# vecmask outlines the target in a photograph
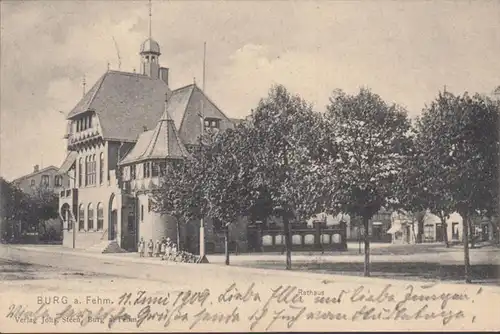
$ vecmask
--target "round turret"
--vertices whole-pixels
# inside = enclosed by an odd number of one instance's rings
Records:
[[[159,42],[157,42],[151,38],[146,39],[141,45],[140,55],[141,54],[153,54],[160,55],[160,47],[158,43]]]

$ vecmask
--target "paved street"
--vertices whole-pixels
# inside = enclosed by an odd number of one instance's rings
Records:
[[[406,329],[409,322],[418,329],[461,329],[464,323],[474,329],[498,328],[500,322],[491,308],[483,308],[479,314],[471,302],[477,305],[500,302],[500,287],[471,285],[453,284],[423,285],[419,282],[357,277],[344,275],[313,274],[299,271],[269,270],[214,264],[174,264],[156,259],[139,259],[136,254],[90,254],[65,250],[52,246],[14,246],[0,245],[0,292],[2,299],[0,312],[8,314],[8,307],[22,302],[33,313],[40,297],[49,305],[43,305],[51,316],[57,311],[62,312],[67,305],[54,304],[54,297],[76,298],[81,301],[112,300],[117,303],[119,296],[129,292],[134,295],[143,289],[150,296],[174,296],[188,293],[202,295],[204,291],[211,296],[209,306],[200,305],[191,298],[190,304],[183,306],[190,317],[189,321],[169,321],[167,330],[186,331],[193,324],[192,330],[238,331],[289,330],[331,330],[332,315],[317,315],[322,319],[311,320],[320,309],[336,314],[342,313],[336,321],[338,328],[357,330],[370,329]],[[359,319],[370,318],[360,308],[371,306],[391,309],[390,294],[394,295],[395,300],[404,299],[410,284],[416,293],[428,295],[427,299],[432,300],[432,294],[437,295],[444,293],[467,293],[466,300],[448,301],[447,314],[455,314],[457,318],[443,324],[443,314],[430,317],[428,321],[417,320],[401,322],[395,321],[393,315],[388,315],[386,321],[377,319],[366,322]],[[10,318],[0,326],[11,326],[0,328],[40,331],[89,331],[102,330],[103,324],[91,323],[60,323],[56,326],[47,324],[22,324]],[[272,290],[283,284],[293,286],[295,293],[289,293],[287,298],[274,300],[267,307],[270,313],[250,329],[252,315],[260,305],[273,296]],[[113,330],[137,330],[138,326],[143,330],[157,330],[165,328],[165,319],[157,315],[132,326],[124,321],[111,325]],[[235,282],[241,299],[243,295],[248,297],[246,302],[239,300],[227,301],[219,296]],[[197,315],[204,308],[212,312],[219,312],[222,318],[210,318],[193,325]],[[299,305],[303,305],[304,312],[289,329],[285,315],[292,316]],[[316,298],[342,295],[345,290],[345,300],[325,304]],[[325,260],[351,258],[356,262],[359,255],[328,255]],[[311,258],[307,255],[295,255],[294,265]],[[154,304],[150,298],[151,311],[173,310]],[[133,319],[139,318],[140,310],[126,308]],[[302,297],[295,305],[290,301],[300,288]],[[268,258],[282,259],[281,255],[264,254],[252,256]],[[234,264],[240,259],[251,259],[250,255],[231,256]],[[228,320],[236,308],[241,320]],[[286,312],[268,328],[274,317],[273,313]],[[248,291],[260,294],[259,302],[249,297]],[[407,310],[422,307],[417,299]],[[365,297],[352,297],[356,290],[364,292]],[[429,308],[438,307],[438,301],[427,302]],[[95,313],[102,305],[87,305]],[[377,296],[377,300],[367,299],[369,294]],[[211,262],[217,262],[217,256],[211,256]],[[458,316],[459,312],[463,313],[465,318]]]

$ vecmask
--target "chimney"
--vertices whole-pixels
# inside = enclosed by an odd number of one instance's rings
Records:
[[[148,131],[148,127],[145,125],[143,125],[143,130],[144,132]]]
[[[159,70],[159,75],[160,79],[164,81],[166,83],[167,87],[169,86],[168,77],[169,73],[169,69],[167,68],[161,67]]]
[[[39,170],[39,165],[34,165],[33,170],[35,171],[33,172],[38,172]]]

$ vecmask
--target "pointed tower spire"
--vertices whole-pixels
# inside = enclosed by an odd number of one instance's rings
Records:
[[[149,37],[151,40],[152,36],[152,4],[151,0],[149,0]]]
[[[164,111],[160,120],[160,122],[163,121],[173,121],[173,119],[171,117],[169,112],[168,111],[168,97],[169,99],[168,91],[165,95],[164,110]]]

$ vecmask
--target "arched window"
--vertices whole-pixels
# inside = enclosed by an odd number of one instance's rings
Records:
[[[85,185],[88,185],[89,183],[89,156],[86,156],[85,159]]]
[[[100,184],[103,184],[104,178],[104,154],[102,151],[100,154],[100,160],[99,165],[100,169],[99,174],[99,178]]]
[[[102,231],[103,230],[104,220],[104,212],[102,203],[98,203],[97,206],[97,229],[98,231]]]
[[[91,202],[88,206],[87,215],[87,230],[94,230],[94,211],[92,203]]]
[[[78,173],[78,182],[79,186],[81,186],[83,185],[82,180],[83,170],[82,172],[83,166],[83,161],[81,157],[79,160],[78,170],[79,168]]]
[[[80,203],[78,216],[79,226],[79,231],[80,231],[84,230],[85,226],[84,225],[84,205]]]
[[[91,156],[90,161],[90,183],[91,185],[95,185],[96,183],[96,156],[95,154]]]

